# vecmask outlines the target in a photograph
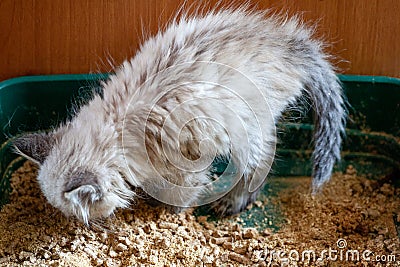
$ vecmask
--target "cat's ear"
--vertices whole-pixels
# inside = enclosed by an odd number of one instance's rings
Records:
[[[64,192],[64,197],[70,201],[73,205],[77,216],[82,219],[84,223],[88,225],[89,221],[90,212],[89,208],[96,202],[100,200],[103,196],[103,195],[99,181],[96,175],[87,171],[83,171],[85,172],[76,173],[71,176],[69,180],[65,185]]]
[[[31,134],[26,134],[19,137],[12,141],[14,148],[16,153],[21,155],[26,158],[40,165],[41,165],[49,154],[51,149],[55,142],[55,138],[54,134],[50,133],[29,133]]]

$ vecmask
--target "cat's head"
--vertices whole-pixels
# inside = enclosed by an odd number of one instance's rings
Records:
[[[67,216],[74,216],[88,225],[94,219],[107,217],[113,213],[116,208],[128,206],[132,193],[119,171],[118,153],[114,145],[110,143],[110,137],[92,136],[88,133],[65,129],[49,133],[33,133],[24,135],[17,138],[13,142],[16,152],[39,165],[39,173],[37,179],[44,195],[50,204],[62,211]]]

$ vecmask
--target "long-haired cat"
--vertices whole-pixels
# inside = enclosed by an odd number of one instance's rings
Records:
[[[264,13],[239,8],[210,12],[205,15],[184,16],[175,20],[163,31],[144,42],[135,56],[121,65],[102,85],[103,93],[95,96],[88,104],[81,107],[74,118],[51,132],[28,134],[18,138],[14,142],[17,152],[40,165],[38,179],[41,189],[50,203],[68,216],[73,215],[88,224],[91,219],[107,217],[118,208],[128,207],[136,198],[135,188],[142,190],[162,202],[175,206],[187,207],[211,202],[216,211],[222,214],[238,213],[254,200],[268,173],[275,153],[275,125],[286,108],[303,98],[310,102],[315,112],[315,123],[313,163],[313,187],[315,191],[330,178],[333,166],[340,157],[340,150],[346,115],[341,87],[320,41],[313,39],[312,32],[296,18],[274,16],[266,17]],[[215,158],[230,161],[223,181],[228,183],[226,190],[218,191],[214,183],[219,182],[210,174]]]

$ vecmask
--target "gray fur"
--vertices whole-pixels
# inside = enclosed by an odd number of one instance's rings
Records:
[[[54,139],[51,134],[41,133],[30,133],[32,134],[27,134],[19,137],[14,140],[13,143],[17,153],[24,155],[25,157],[38,164],[42,164],[48,155],[51,149],[54,144]]]
[[[296,103],[299,98],[308,97],[315,110],[315,120],[313,186],[316,190],[329,179],[334,164],[340,157],[341,136],[344,131],[346,113],[340,85],[326,54],[322,51],[323,43],[312,38],[312,30],[302,25],[298,19],[275,16],[266,17],[264,13],[239,10],[214,11],[204,16],[184,17],[172,22],[164,31],[151,38],[142,45],[136,56],[122,64],[103,86],[103,96],[96,96],[76,114],[75,118],[48,135],[38,135],[45,140],[54,140],[44,142],[35,136],[24,137],[15,143],[20,153],[36,160],[40,165],[38,180],[48,201],[67,215],[74,215],[88,224],[90,219],[109,216],[117,208],[127,207],[136,197],[131,187],[140,188],[154,197],[168,204],[186,207],[213,201],[214,208],[221,214],[231,214],[243,210],[249,202],[254,201],[272,163],[275,150],[275,123],[287,107]],[[223,197],[218,199],[206,195],[212,190],[209,165],[217,157],[231,158],[238,175],[232,175],[232,190]],[[45,145],[46,153],[36,153],[43,144],[52,144],[50,149]]]

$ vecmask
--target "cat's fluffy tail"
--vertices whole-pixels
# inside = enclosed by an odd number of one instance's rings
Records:
[[[335,163],[340,160],[340,154],[342,138],[344,136],[347,113],[346,106],[346,102],[343,95],[341,84],[332,67],[326,59],[320,59],[310,71],[310,75],[305,85],[307,93],[313,105],[315,115],[314,120],[315,129],[314,130],[314,140],[315,148],[312,156],[313,160],[313,193],[317,192],[325,182],[329,180]]]

